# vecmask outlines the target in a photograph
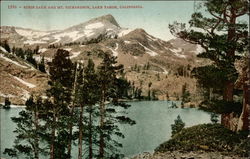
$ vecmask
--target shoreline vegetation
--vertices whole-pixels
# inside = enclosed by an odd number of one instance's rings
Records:
[[[146,100],[132,99],[120,99],[117,101],[122,102],[138,102],[153,101],[159,101],[174,102],[182,102],[180,101],[165,100]],[[10,105],[10,108],[16,108],[21,107],[19,108],[24,108],[27,106],[25,105],[18,105],[14,103]],[[0,103],[0,108],[3,108],[4,104],[5,103]],[[186,108],[192,108],[190,107],[186,106],[188,107],[183,107]],[[108,104],[111,102],[108,102],[104,104]],[[179,107],[181,107],[180,105]]]
[[[173,135],[171,139],[161,144],[157,147],[153,153],[145,152],[134,156],[130,159],[190,159],[194,159],[198,158],[205,159],[209,158],[224,159],[224,158],[229,159],[235,159],[233,158],[242,159],[248,159],[250,151],[250,138],[247,131],[235,132],[231,131],[219,124],[209,124],[202,124],[189,127],[183,129],[179,132]]]

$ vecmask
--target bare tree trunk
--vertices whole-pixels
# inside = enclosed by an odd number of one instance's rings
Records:
[[[74,112],[75,102],[74,102],[76,97],[75,96],[76,92],[77,78],[77,72],[78,64],[76,65],[75,74],[73,88],[73,97],[72,108],[70,110],[70,115],[69,130],[69,137],[68,146],[68,150],[67,154],[69,158],[71,155],[72,144],[73,124],[72,120]]]
[[[232,6],[230,9],[231,16],[230,16],[228,32],[227,42],[229,43],[235,41],[236,32],[235,23],[236,25],[236,20],[237,16],[236,15],[235,10]],[[233,96],[234,82],[232,81],[227,81],[226,84],[223,96],[223,100],[228,101],[233,101]],[[230,114],[222,114],[221,117],[221,124],[228,128],[230,128],[229,120],[230,122],[231,118],[230,120]],[[228,57],[233,57],[235,56],[235,52],[236,48],[234,47],[232,47],[227,50],[226,55]],[[231,0],[228,2],[233,3],[234,3],[234,0]]]
[[[37,133],[39,128],[39,124],[38,115],[37,106],[36,106],[34,114],[34,123],[36,132],[35,136],[34,151],[34,157],[35,159],[39,159],[39,143],[38,134]]]
[[[223,100],[228,101],[233,101],[233,95],[234,83],[230,81],[227,81],[224,91],[223,96]],[[221,124],[226,127],[229,128],[230,128],[230,126],[229,121],[231,120],[230,115],[231,114],[222,114],[221,117]]]
[[[103,88],[102,93],[102,95],[100,105],[100,133],[99,148],[99,157],[102,158],[104,157],[104,149],[105,145],[104,140],[103,127],[104,129],[105,112],[105,91]]]
[[[213,98],[213,88],[209,88],[209,100],[211,101]]]
[[[50,151],[50,159],[54,159],[55,157],[55,144],[54,146],[55,142],[55,126],[52,127],[51,136]],[[53,119],[52,123],[55,124],[56,120],[56,115],[57,114],[53,113]]]
[[[249,115],[250,111],[249,113],[250,109],[250,91],[249,87],[247,88],[246,89],[246,85],[243,92],[244,95],[242,96],[244,97],[243,101],[243,105],[242,112],[239,119],[237,131],[244,130],[249,130]]]
[[[250,122],[249,118],[250,110],[250,63],[249,65],[250,58],[250,54],[247,63],[248,63],[245,69],[246,70],[243,70],[243,101],[243,105],[242,112],[239,119],[237,131],[244,130],[249,130]]]
[[[92,159],[93,158],[93,154],[92,141],[92,105],[88,106],[90,107],[89,118],[89,159]]]
[[[227,81],[226,84],[224,91],[223,98],[223,100],[228,101],[233,101],[233,95],[234,83],[231,81]]]
[[[83,105],[81,105],[80,115],[79,122],[79,132],[78,147],[78,159],[82,159],[82,152],[83,138]]]

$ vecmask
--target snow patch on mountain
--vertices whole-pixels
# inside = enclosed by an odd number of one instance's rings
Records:
[[[63,48],[63,50],[70,51],[73,49],[71,48]]]
[[[22,99],[25,101],[30,97],[30,93],[26,90],[22,88],[20,88],[23,92],[21,98]]]
[[[116,45],[115,50],[117,50],[119,46],[119,44],[117,42]]]
[[[170,49],[172,52],[177,53],[177,54],[181,52],[183,50],[180,48],[177,49],[173,48],[175,49]]]
[[[152,45],[151,45],[150,46],[156,50],[158,49],[154,46]]]
[[[150,49],[146,47],[140,43],[139,44],[140,46],[141,44],[142,48],[143,46],[146,51],[146,53],[147,53],[151,56],[155,56],[159,54],[157,53],[154,51],[153,51]]]
[[[41,40],[47,41],[51,39],[48,37],[43,37]]]
[[[0,45],[0,50],[4,52],[5,53],[7,53],[6,49],[1,46]]]
[[[84,30],[84,34],[88,37],[89,37],[95,34],[93,31],[94,30]]]
[[[195,52],[194,50],[195,54],[199,54],[203,52],[204,52],[204,48],[203,48],[199,45],[197,45],[196,48]]]
[[[37,86],[33,84],[25,81],[15,76],[11,75],[11,76],[23,84],[30,88],[33,88]]]
[[[85,29],[89,29],[87,30],[91,29],[95,29],[100,28],[104,26],[104,24],[100,22],[95,22],[97,23],[87,24],[89,25],[85,26]]]
[[[176,48],[178,49],[174,48],[170,49],[172,48],[168,49],[171,51],[176,55],[174,56],[176,56],[180,58],[186,58],[186,55],[183,55],[182,52],[182,48]]]
[[[80,33],[78,32],[80,31],[73,31],[69,32],[64,32],[56,34],[53,35],[53,38],[57,40],[55,41],[51,44],[59,42],[62,38],[67,37],[71,39],[73,40],[71,41],[75,41],[80,38],[84,36],[86,34]]]
[[[25,37],[29,38],[30,39],[37,38],[50,34],[48,32],[38,31],[31,30],[25,29],[15,29],[18,34]]]
[[[80,51],[76,52],[72,52],[73,55],[70,56],[70,60],[71,59],[76,57],[82,52]]]
[[[163,73],[164,74],[168,75],[169,74],[169,70],[168,72],[165,68],[162,69],[164,70]]]
[[[13,98],[17,96],[10,94],[6,94],[0,93],[0,97],[1,96],[5,98]]]
[[[17,62],[10,59],[6,57],[4,57],[1,53],[0,57],[7,61],[16,65],[23,68],[28,68],[26,66],[22,65]]]
[[[48,50],[47,48],[42,48],[41,50],[40,48],[38,52],[41,53],[42,53]]]
[[[153,41],[157,41],[158,39],[151,37],[153,36],[146,35],[149,39],[149,40]]]
[[[134,30],[132,29],[125,29],[121,30],[118,34],[118,37],[120,37],[124,36],[128,34],[132,31]]]
[[[128,41],[125,40],[124,42],[127,44],[130,44],[132,42]]]
[[[114,49],[107,47],[107,48],[111,50],[113,54],[113,56],[118,56],[118,52],[117,51],[119,46],[120,45],[116,43],[115,49]]]
[[[34,44],[38,44],[47,43],[45,41],[37,40],[27,40],[23,43],[25,44],[29,44],[30,45]]]

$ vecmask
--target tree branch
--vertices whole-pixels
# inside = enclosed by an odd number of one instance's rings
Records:
[[[244,8],[240,13],[236,14],[236,18],[237,17],[247,14],[248,10],[248,7],[244,7]]]
[[[228,23],[228,20],[225,18],[223,18],[214,14],[211,10],[208,10],[211,15],[218,19],[224,21],[222,22]],[[224,12],[223,13],[225,14],[227,13],[224,13],[225,11],[224,9]]]
[[[214,35],[214,31],[218,26],[221,22],[223,20],[219,19],[215,25],[211,28],[211,33],[209,34]]]

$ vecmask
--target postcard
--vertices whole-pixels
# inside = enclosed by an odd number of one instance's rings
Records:
[[[36,159],[153,159],[229,158],[249,158],[249,113],[250,109],[249,62],[249,2],[245,0],[236,1],[232,0],[188,1],[82,1],[20,1],[2,0],[1,5],[0,68],[0,159],[16,158],[21,159],[29,158]]]

